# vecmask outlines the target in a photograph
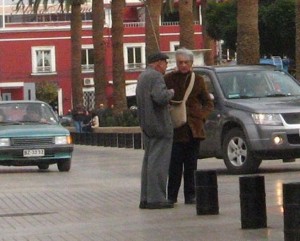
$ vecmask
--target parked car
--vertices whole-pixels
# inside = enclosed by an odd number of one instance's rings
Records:
[[[69,114],[65,115],[59,116],[59,120],[62,126],[69,127],[73,126],[73,119],[71,114]]]
[[[13,166],[38,166],[39,169],[48,169],[50,164],[57,164],[58,170],[62,172],[70,171],[73,148],[69,131],[60,124],[57,116],[49,105],[40,101],[0,101],[0,165]]]
[[[271,56],[270,58],[264,57],[266,58],[261,58],[260,60],[260,64],[265,64],[277,66],[275,67],[279,70],[285,70],[287,73],[288,66],[284,66],[282,58],[279,56]]]
[[[194,71],[203,76],[214,99],[215,109],[207,119],[205,127],[207,138],[200,145],[200,158],[216,157],[223,160],[229,172],[236,174],[256,173],[263,159],[264,160],[282,159],[287,162],[300,157],[300,89],[299,82],[285,72],[277,70],[275,66],[262,65],[244,66],[237,66],[199,67],[195,67]]]

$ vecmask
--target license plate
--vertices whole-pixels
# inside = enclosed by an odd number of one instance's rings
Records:
[[[23,156],[26,157],[37,157],[44,156],[45,154],[45,153],[44,149],[33,149],[31,150],[23,150]]]

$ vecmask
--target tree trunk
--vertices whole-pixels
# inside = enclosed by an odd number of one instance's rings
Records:
[[[124,67],[123,44],[123,34],[124,30],[123,17],[123,12],[125,5],[125,0],[112,0],[111,4],[112,18],[112,49],[113,54],[112,58],[113,68],[113,78],[114,94],[113,92],[114,100],[114,105],[113,112],[118,115],[123,113],[123,111],[127,109],[127,102],[125,90],[125,72]]]
[[[259,43],[258,20],[258,0],[237,0],[237,13],[238,11],[237,18],[237,64],[258,64],[260,59],[259,48],[260,50]]]
[[[145,5],[145,34],[146,52],[146,56],[147,56],[160,50],[159,29],[161,12],[162,8],[162,1],[160,0],[146,0]]]
[[[80,104],[83,104],[83,92],[82,90],[83,86],[81,72],[81,38],[82,32],[81,34],[82,29],[81,8],[81,4],[76,2],[72,4],[71,11],[71,51],[71,68],[72,74],[71,72],[72,80],[71,78],[72,86],[72,100],[73,108]]]
[[[295,54],[296,58],[296,76],[297,80],[300,80],[300,0],[296,0],[295,8],[296,14],[296,21],[295,19],[296,25],[296,47],[295,45],[296,52]]]
[[[179,0],[179,16],[180,36],[180,46],[192,50],[194,50],[194,45],[195,47],[194,40],[194,25],[193,4],[193,0]]]
[[[92,5],[93,32],[94,57],[94,72],[95,94],[95,109],[99,108],[100,104],[102,104],[106,107],[107,103],[105,90],[107,85],[106,78],[106,71],[104,63],[105,63],[105,45],[103,36],[104,34],[104,22],[105,18],[104,5],[103,0],[93,0]]]
[[[213,50],[215,46],[215,41],[207,34],[206,27],[206,16],[207,2],[210,0],[202,0],[201,2],[201,6],[202,24],[202,33],[203,39],[204,49],[210,49],[210,50],[205,52],[204,55],[204,63],[207,65],[213,65],[215,62],[215,58]]]

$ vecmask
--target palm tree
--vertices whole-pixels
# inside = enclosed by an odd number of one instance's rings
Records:
[[[145,34],[146,52],[146,56],[147,56],[160,50],[159,31],[160,21],[162,6],[162,0],[146,0],[145,3]]]
[[[295,45],[296,51],[295,55],[296,57],[296,77],[299,81],[300,77],[300,0],[296,0],[295,6],[296,16],[295,23],[296,21],[296,47]]]
[[[237,18],[237,64],[258,64],[260,56],[259,51],[260,47],[259,46],[258,18],[258,0],[237,0],[237,13],[238,11]]]
[[[92,5],[92,10],[93,30],[93,34],[94,56],[94,71],[95,93],[95,107],[98,108],[102,103],[105,107],[107,104],[105,89],[107,84],[105,76],[106,76],[106,71],[104,63],[105,63],[105,45],[103,37],[104,33],[104,24],[105,18],[104,5],[103,0],[93,0]]]
[[[62,3],[66,3],[67,9],[70,5],[71,7],[71,56],[72,54],[71,61],[71,72],[72,94],[72,103],[73,107],[83,103],[83,94],[82,89],[83,85],[81,75],[81,32],[82,28],[81,9],[81,4],[85,4],[86,0],[60,0],[59,2],[62,7]],[[34,12],[37,13],[39,7],[40,1],[35,1],[31,0],[28,2],[29,6],[33,7]],[[17,3],[17,8],[23,4],[23,0],[19,0]],[[48,0],[43,0],[43,4],[45,8],[47,6]]]
[[[207,2],[210,0],[202,0],[201,2],[201,6],[202,24],[202,33],[203,39],[204,49],[210,49],[212,50],[214,47],[215,42],[213,40],[208,34],[206,28],[206,16]],[[214,62],[214,58],[213,51],[212,51],[208,51],[204,53],[204,61],[206,65],[213,65],[215,61]]]
[[[114,94],[113,92],[114,100],[114,106],[113,110],[114,114],[119,115],[123,113],[123,111],[127,109],[127,102],[125,90],[125,72],[124,68],[123,45],[123,39],[124,25],[122,16],[125,5],[125,0],[111,0],[112,24],[112,49],[113,54],[112,58],[113,68],[113,78]]]
[[[82,25],[81,10],[81,6],[84,2],[84,0],[71,0],[71,56],[72,54],[71,61],[71,72],[72,94],[72,100],[73,108],[83,103],[83,92],[82,90],[83,86],[81,74],[81,47]]]
[[[179,0],[179,16],[180,36],[180,46],[183,47],[193,50],[195,45],[194,40],[194,23],[193,4],[193,0]]]

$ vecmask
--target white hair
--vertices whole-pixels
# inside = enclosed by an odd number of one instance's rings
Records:
[[[193,62],[194,58],[193,52],[191,50],[184,48],[180,48],[178,49],[177,49],[175,53],[175,57],[180,56],[178,55],[183,55],[187,57],[188,57],[189,60]]]

